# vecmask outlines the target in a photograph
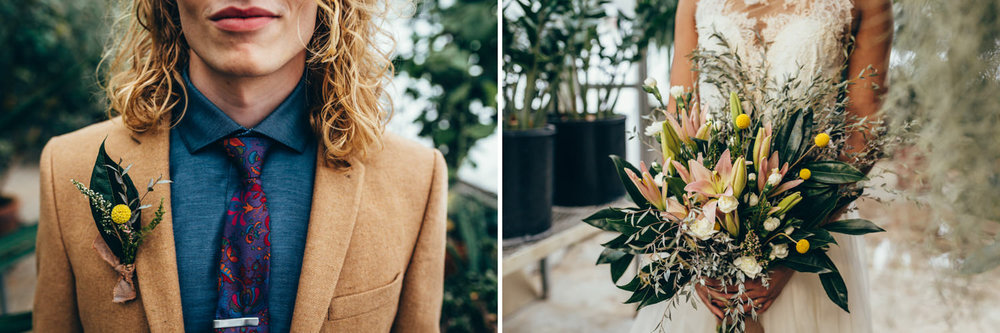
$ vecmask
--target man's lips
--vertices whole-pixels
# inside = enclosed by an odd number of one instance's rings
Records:
[[[279,16],[267,10],[257,7],[244,8],[231,7],[227,7],[209,16],[209,18],[219,29],[234,32],[245,32],[257,30],[279,17]]]

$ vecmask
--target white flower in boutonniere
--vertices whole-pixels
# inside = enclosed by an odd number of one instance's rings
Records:
[[[756,277],[762,270],[762,266],[753,258],[749,256],[742,256],[734,260],[733,264],[743,272],[747,276],[752,279]]]
[[[113,303],[123,303],[135,299],[136,295],[133,280],[135,270],[134,263],[138,247],[160,222],[164,214],[163,198],[148,226],[141,226],[141,211],[152,206],[142,204],[142,199],[154,190],[155,185],[170,183],[171,181],[160,178],[150,179],[144,194],[140,196],[128,173],[131,165],[123,168],[109,157],[102,141],[92,173],[89,187],[73,179],[71,181],[89,200],[91,211],[99,233],[94,240],[93,247],[98,253],[119,275],[119,280],[113,290]]]
[[[777,258],[780,259],[786,258],[788,254],[788,244],[773,244],[772,242],[771,247],[772,247],[770,255],[770,259],[773,260]]]

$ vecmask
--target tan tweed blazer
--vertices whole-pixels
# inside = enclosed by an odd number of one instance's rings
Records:
[[[335,171],[318,158],[311,213],[296,303],[270,305],[293,307],[292,332],[437,332],[442,302],[447,180],[447,169],[441,153],[387,133],[384,137],[384,148],[362,161],[353,160],[349,171]],[[91,245],[98,233],[86,199],[70,182],[71,177],[88,185],[98,149],[106,136],[108,156],[135,164],[129,173],[137,184],[145,184],[151,176],[169,177],[169,131],[162,127],[142,134],[128,131],[117,118],[54,138],[45,146],[41,159],[41,214],[37,244],[38,280],[34,306],[34,332],[184,332],[170,209],[166,211],[163,221],[139,248],[136,261],[137,299],[124,304],[112,303],[112,289],[117,281],[115,271],[101,259]],[[170,207],[170,185],[161,185],[145,199],[151,204],[165,198],[165,207]],[[142,214],[142,224],[147,225],[154,214]]]

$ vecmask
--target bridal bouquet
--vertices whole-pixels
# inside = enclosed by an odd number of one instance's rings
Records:
[[[641,163],[637,167],[615,156],[611,156],[634,207],[603,209],[584,220],[589,225],[621,234],[605,244],[597,263],[610,265],[612,279],[617,283],[636,258],[639,263],[634,276],[619,288],[633,293],[626,303],[636,303],[641,307],[665,301],[675,304],[682,298],[690,300],[692,284],[718,283],[736,297],[730,298],[719,331],[743,331],[745,316],[756,317],[755,303],[743,295],[745,282],[756,278],[767,288],[769,270],[780,265],[802,273],[816,273],[831,301],[848,312],[847,288],[837,268],[825,252],[837,243],[831,233],[859,235],[883,230],[869,221],[860,219],[828,220],[861,195],[859,182],[867,178],[856,166],[836,159],[845,154],[846,127],[836,125],[812,107],[786,108],[773,105],[755,105],[734,92],[729,95],[729,110],[715,110],[715,115],[701,111],[696,92],[673,87],[670,94],[678,108],[676,112],[662,111],[666,118],[645,131],[657,139],[663,162]],[[654,82],[647,82],[644,88],[665,106]],[[780,111],[764,116],[764,108],[774,108]]]

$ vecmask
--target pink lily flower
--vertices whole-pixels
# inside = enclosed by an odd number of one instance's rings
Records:
[[[641,179],[635,172],[628,168],[623,169],[627,175],[645,199],[658,210],[663,211],[666,209],[666,188],[662,192],[656,184],[653,177],[649,172],[644,162],[640,162]]]
[[[673,115],[667,114],[666,120],[684,143],[693,144],[692,138],[707,139],[708,133],[708,124],[699,106],[695,105],[691,108],[685,108],[678,110],[677,116]],[[679,120],[677,119],[679,115]]]
[[[713,171],[706,168],[701,161],[692,160],[688,161],[689,173],[687,168],[682,171],[683,167],[676,163],[674,165],[678,172],[687,183],[684,191],[697,193],[709,198],[716,198],[726,193],[732,193],[732,182],[733,164],[729,150],[725,150],[722,154]]]

